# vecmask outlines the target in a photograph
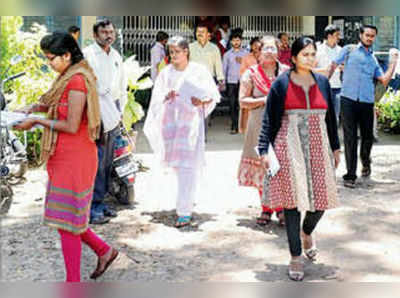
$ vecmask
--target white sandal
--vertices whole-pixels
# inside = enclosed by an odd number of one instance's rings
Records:
[[[310,235],[312,243],[311,247],[307,249],[305,248],[304,247],[304,239],[306,236],[306,235],[302,230],[301,232],[301,236],[303,245],[303,249],[304,253],[309,260],[314,261],[315,261],[319,251],[316,246],[314,240],[312,236]]]
[[[288,269],[288,274],[290,279],[294,281],[302,281],[304,277],[303,263],[302,259],[298,259],[294,260],[291,260]],[[292,270],[291,268],[292,264],[296,269],[297,270]]]

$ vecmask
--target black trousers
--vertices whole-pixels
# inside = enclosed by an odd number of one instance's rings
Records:
[[[301,256],[302,252],[302,246],[300,236],[300,228],[301,214],[297,209],[284,209],[285,221],[290,253],[291,253],[291,256],[296,257]],[[307,235],[311,235],[321,218],[325,211],[319,211],[311,212],[307,211],[304,219],[302,228],[304,233]]]
[[[363,166],[365,167],[370,166],[371,160],[370,156],[373,143],[374,105],[373,103],[365,103],[352,100],[342,96],[341,101],[341,110],[344,141],[345,154],[347,174],[343,176],[343,180],[355,180],[357,177],[356,173],[357,169],[357,164],[358,142],[357,135],[358,127],[360,128],[361,140],[360,158]]]
[[[228,83],[227,82],[226,89],[227,96],[229,99],[230,105],[231,125],[231,129],[234,130],[238,130],[239,107],[239,83],[234,84]]]

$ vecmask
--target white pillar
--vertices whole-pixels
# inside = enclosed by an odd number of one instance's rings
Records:
[[[315,35],[315,16],[303,16],[303,34],[306,35]]]
[[[82,48],[83,48],[89,45],[94,41],[93,36],[93,26],[96,22],[96,16],[82,16],[81,28],[82,44]]]

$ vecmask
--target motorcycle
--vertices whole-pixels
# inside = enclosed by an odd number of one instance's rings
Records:
[[[133,154],[135,147],[135,136],[131,136],[121,124],[120,128],[121,132],[114,144],[114,156],[111,174],[111,182],[110,191],[111,195],[115,197],[120,204],[127,205],[131,205],[134,203],[135,195],[134,185],[136,177],[136,173],[140,171],[140,162],[135,159]]]
[[[25,147],[16,135],[11,131],[10,127],[1,120],[0,129],[0,137],[1,141],[0,146],[0,173],[1,185],[0,208],[0,214],[4,214],[7,213],[11,205],[13,194],[11,186],[17,183],[22,179],[28,168],[28,161]],[[7,101],[3,93],[5,83],[16,79],[26,74],[23,72],[7,77],[7,74],[10,68],[21,61],[21,56],[14,56],[11,60],[8,68],[0,78],[0,108],[1,112],[7,112]]]

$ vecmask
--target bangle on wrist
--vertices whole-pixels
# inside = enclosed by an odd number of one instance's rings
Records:
[[[50,126],[50,130],[53,130],[54,128],[54,126],[57,121],[58,120],[51,120]]]

